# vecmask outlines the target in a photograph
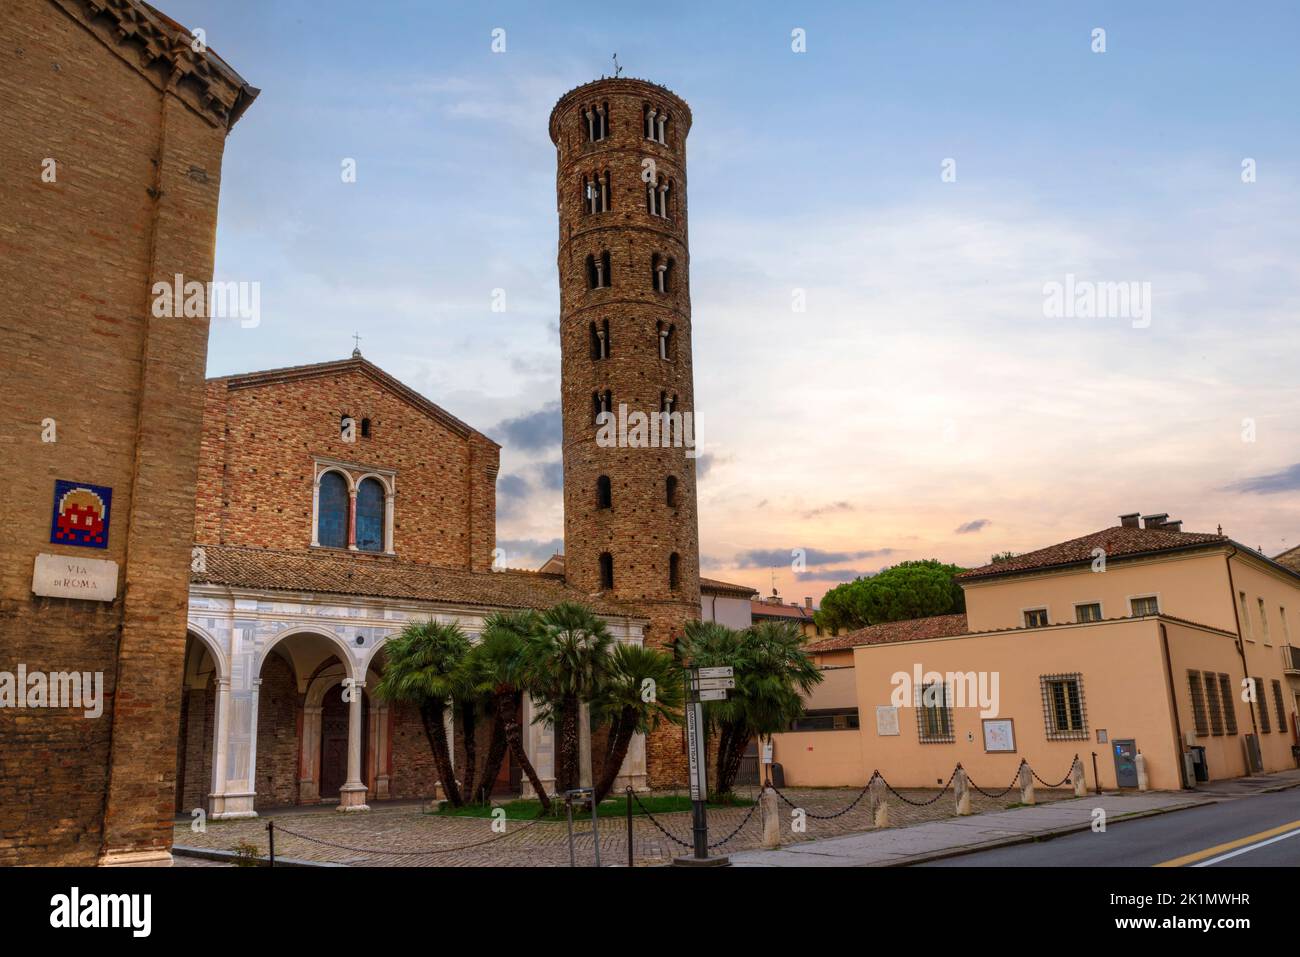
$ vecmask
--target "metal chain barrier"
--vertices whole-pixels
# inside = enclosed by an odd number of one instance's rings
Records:
[[[646,808],[634,791],[631,794],[636,804],[640,807],[642,812],[658,830],[671,840],[681,846],[689,849],[693,849],[693,843],[682,840],[673,834],[655,818],[653,814]]]
[[[750,808],[738,826],[726,837],[707,846],[710,850],[715,849],[735,838],[750,820],[759,805],[756,801]]]
[[[987,798],[994,799],[1001,798],[1012,790],[1018,787],[1021,769],[1027,762],[1024,758],[1021,763],[1017,768],[1012,780],[1008,787],[998,792],[988,792],[981,788],[968,776],[967,779],[968,784],[976,791]]]
[[[905,797],[892,787],[884,777],[876,771],[887,790],[897,798],[907,804],[917,807],[923,807],[931,805],[944,795],[952,784],[959,765],[953,770],[948,781],[938,793],[928,800],[919,802],[911,800]]]
[[[781,800],[793,809],[803,810],[806,817],[818,820],[832,820],[852,811],[867,793],[874,779],[879,776],[879,772],[875,771],[867,783],[849,805],[840,811],[829,814],[816,814],[804,809],[800,808],[795,804],[773,785],[768,784]]]
[[[1044,780],[1031,768],[1031,772],[1036,780],[1046,788],[1057,788],[1062,787],[1070,780],[1073,775],[1074,769],[1080,759],[1076,753],[1074,760],[1062,781],[1055,784],[1051,784]]]
[[[275,828],[276,832],[300,838],[314,844],[340,850],[373,856],[413,857],[434,855],[484,846],[521,833],[543,820],[546,815],[540,814],[535,818],[518,828],[485,840],[462,845],[409,851],[387,850],[355,847],[325,840],[297,832],[277,823]]]

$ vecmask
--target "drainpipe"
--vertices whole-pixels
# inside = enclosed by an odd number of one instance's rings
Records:
[[[1249,669],[1244,648],[1244,639],[1238,604],[1238,596],[1235,586],[1231,564],[1231,559],[1239,552],[1234,544],[1230,554],[1225,557],[1230,587],[1230,597],[1236,623],[1237,637],[1237,646],[1242,663],[1243,673],[1243,678],[1250,679]],[[1259,734],[1255,711],[1255,702],[1248,702],[1248,709],[1251,717],[1252,731],[1259,741]],[[1256,697],[1261,693],[1261,689],[1255,688]]]
[[[1183,758],[1183,739],[1172,670],[1166,624],[1162,621],[1158,623],[1161,637],[1162,655],[1173,719],[1175,736],[1175,754],[1178,759],[1178,771],[1181,785],[1186,790],[1194,785],[1186,779],[1186,767]]]

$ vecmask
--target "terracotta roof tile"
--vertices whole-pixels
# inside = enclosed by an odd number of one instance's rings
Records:
[[[506,608],[547,608],[562,601],[577,601],[604,615],[645,618],[645,611],[633,605],[583,593],[551,575],[522,572],[476,572],[405,562],[387,557],[323,552],[284,551],[201,544],[204,551],[205,572],[191,572],[191,582],[257,589],[416,600]]]
[[[750,598],[757,594],[757,590],[751,587],[709,578],[701,577],[700,581],[701,591],[708,593],[722,593],[735,595],[744,598]]]
[[[953,614],[883,623],[869,626],[841,635],[820,640],[806,646],[806,651],[815,653],[852,648],[861,645],[879,644],[967,634],[969,630],[966,613]]]
[[[968,570],[957,575],[958,580],[965,581],[1076,564],[1093,562],[1095,549],[1102,548],[1109,559],[1230,543],[1224,535],[1175,531],[1169,529],[1114,526],[1072,540],[1020,555],[1010,559]]]
[[[1296,572],[1300,572],[1300,546],[1296,546],[1275,556],[1272,561]]]
[[[814,617],[813,612],[799,605],[785,604],[776,604],[757,599],[751,599],[751,616],[755,618],[789,618],[804,621],[811,621]]]

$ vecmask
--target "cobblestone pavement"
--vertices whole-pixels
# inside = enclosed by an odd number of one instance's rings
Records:
[[[508,821],[506,834],[493,833],[491,819],[449,817],[426,812],[417,804],[393,806],[374,805],[369,812],[342,813],[321,809],[287,810],[274,814],[277,856],[358,866],[563,866],[569,863],[567,825],[562,821]],[[874,826],[866,798],[846,813],[824,821],[813,816],[840,812],[861,793],[855,789],[793,789],[783,791],[789,801],[806,812],[806,831],[795,833],[791,806],[781,802],[782,844],[792,843],[871,830]],[[641,814],[634,817],[634,850],[636,866],[663,864],[689,851],[691,820],[689,811],[654,815],[660,826]],[[187,822],[177,822],[174,840],[179,845],[229,850],[242,843],[252,843],[264,856],[267,851],[266,818],[208,823],[205,833],[194,833]],[[756,806],[710,809],[709,828],[711,842],[727,841],[710,853],[719,854],[761,847],[761,817]],[[955,816],[954,797],[951,790],[921,808],[889,796],[890,827],[900,827]],[[599,820],[601,864],[627,865],[627,818],[619,816]],[[1007,809],[1019,800],[1017,789],[995,799],[972,793],[973,812]],[[581,866],[594,864],[593,838],[575,837],[576,860]],[[1037,789],[1035,798],[1040,804],[1073,796],[1071,790]],[[937,789],[900,791],[909,801],[924,802],[936,796]],[[589,817],[574,829],[590,831]],[[742,794],[756,799],[757,789]]]

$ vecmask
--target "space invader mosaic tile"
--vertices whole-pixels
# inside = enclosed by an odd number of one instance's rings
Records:
[[[102,549],[108,547],[112,488],[65,480],[56,480],[55,483],[49,542],[54,543]]]

